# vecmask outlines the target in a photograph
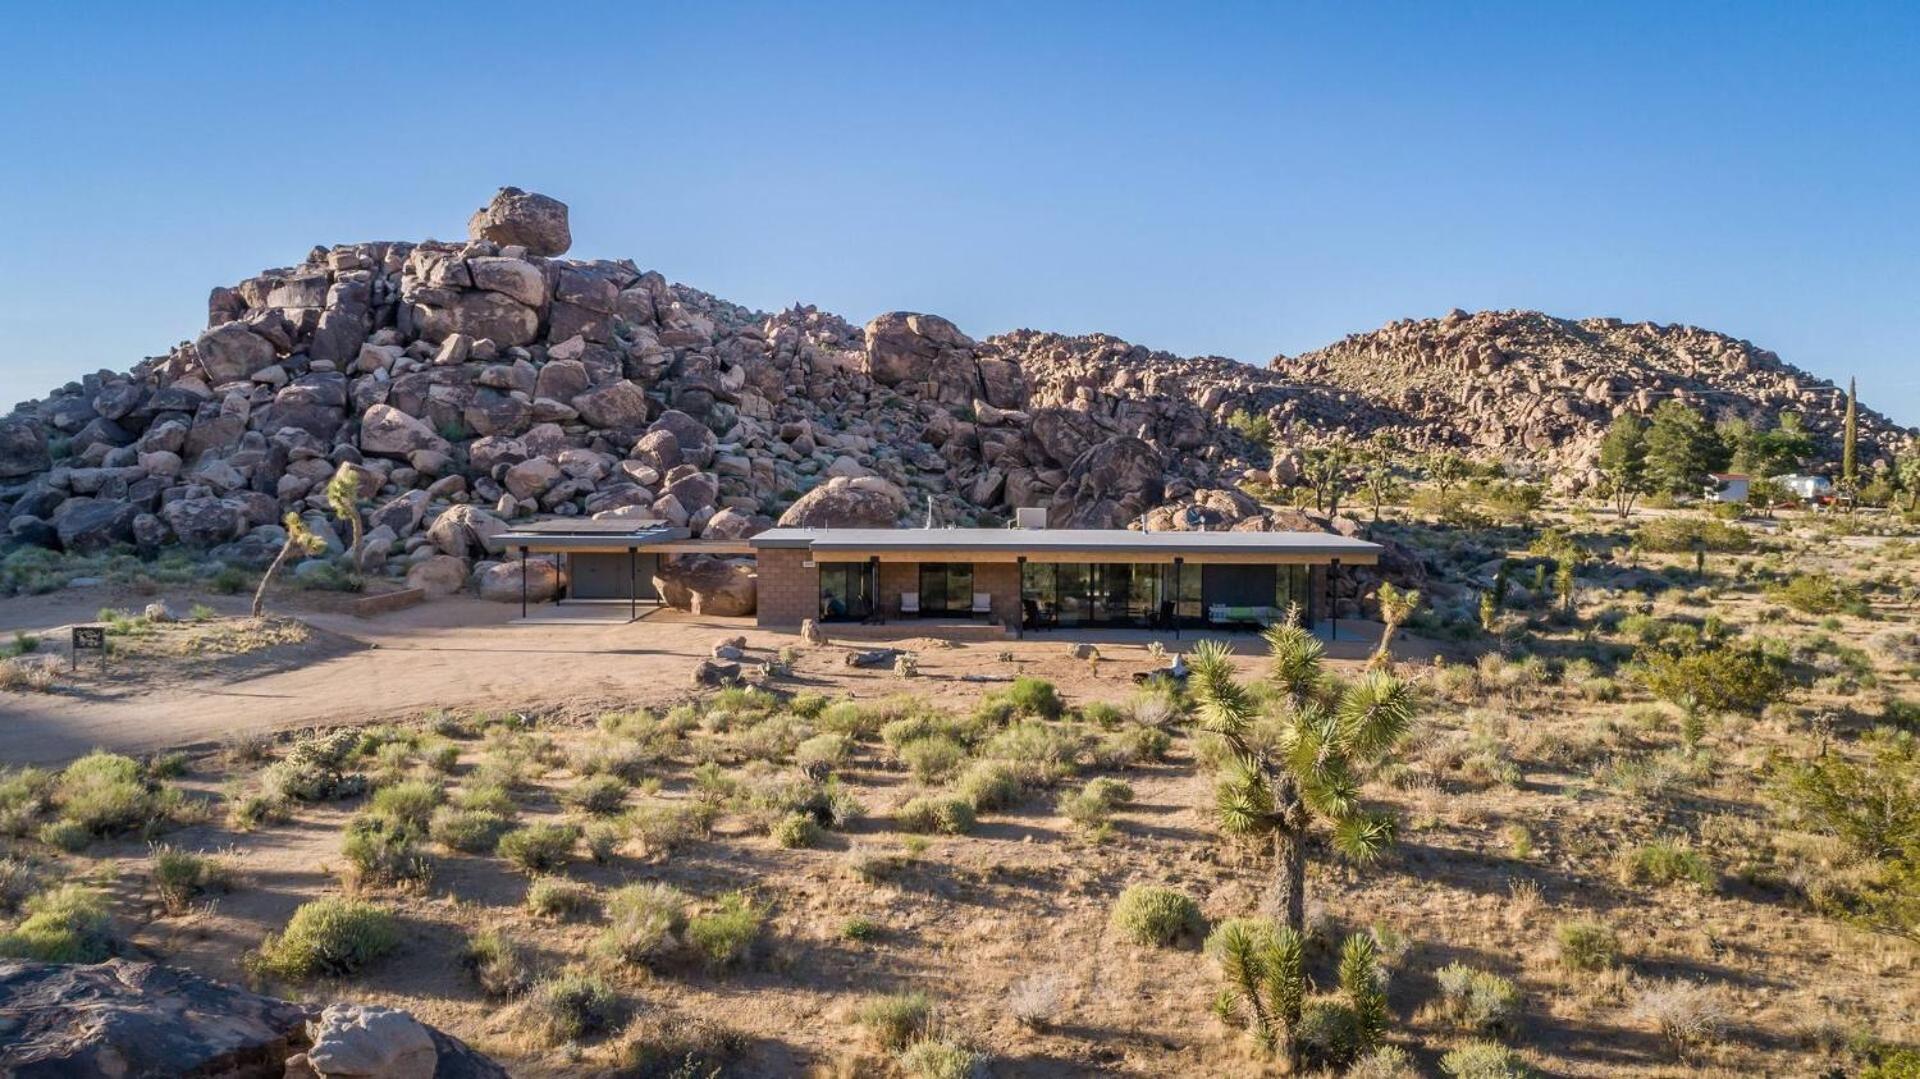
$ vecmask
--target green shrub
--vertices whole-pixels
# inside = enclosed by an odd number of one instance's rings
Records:
[[[170,914],[182,914],[195,898],[210,891],[228,889],[232,877],[222,861],[215,857],[176,849],[165,845],[153,847],[150,865],[150,875],[163,908]]]
[[[1089,781],[1079,791],[1061,794],[1056,807],[1060,814],[1082,828],[1098,828],[1106,823],[1113,809],[1132,800],[1132,790],[1126,783],[1111,778],[1101,777]]]
[[[985,756],[1006,761],[1015,767],[1024,782],[1035,784],[1049,784],[1076,771],[1087,746],[1086,736],[1057,724],[1029,720],[1018,723],[999,732],[988,741],[984,751]]]
[[[468,853],[485,854],[494,852],[500,838],[512,825],[511,820],[491,811],[444,806],[434,811],[429,826],[429,836],[436,842],[452,850]]]
[[[899,746],[897,752],[900,758],[909,768],[916,780],[925,783],[938,783],[950,777],[965,758],[965,751],[954,739],[944,735],[931,735],[912,739]]]
[[[418,848],[424,830],[392,816],[374,813],[361,813],[349,822],[342,842],[342,853],[346,866],[342,873],[344,882],[352,889],[424,884],[432,874],[432,860]]]
[[[1481,1040],[1451,1050],[1440,1059],[1441,1072],[1451,1079],[1530,1079],[1535,1073],[1511,1050],[1496,1042]]]
[[[808,692],[795,694],[789,701],[787,707],[795,715],[807,720],[815,720],[825,711],[829,704],[828,698],[820,694]]]
[[[745,1040],[737,1033],[721,1025],[702,1019],[692,1019],[657,1010],[642,1015],[624,1029],[621,1046],[615,1056],[619,1075],[665,1079],[714,1079],[734,1073],[729,1066],[745,1047]]]
[[[972,807],[966,800],[956,797],[929,795],[912,799],[897,811],[894,818],[900,827],[910,832],[927,833],[964,834],[972,830],[976,822]]]
[[[501,836],[496,849],[498,855],[529,875],[551,872],[565,865],[579,839],[579,830],[571,825],[535,824],[521,827]]]
[[[855,1019],[883,1049],[893,1053],[903,1050],[929,1028],[933,1013],[931,1001],[924,992],[912,991],[871,998],[857,1008]]]
[[[764,909],[755,903],[744,893],[736,891],[721,895],[714,910],[693,916],[688,920],[686,929],[688,941],[694,950],[710,968],[717,969],[738,964],[745,960],[759,939],[766,917]]]
[[[0,932],[0,956],[64,963],[92,963],[106,960],[114,950],[106,899],[99,892],[69,884],[33,896],[24,902],[25,918],[12,930]]]
[[[536,985],[529,997],[528,1010],[537,1032],[549,1042],[571,1042],[612,1029],[619,1023],[624,1009],[616,992],[603,978],[585,972],[568,971]]]
[[[712,806],[699,804],[650,803],[636,806],[626,816],[630,831],[650,852],[669,852],[708,833],[716,811]]]
[[[95,834],[77,821],[63,819],[46,823],[37,831],[37,838],[45,844],[73,854],[83,850],[95,840]]]
[[[155,780],[178,778],[186,774],[189,764],[188,756],[183,752],[175,751],[156,755],[148,760],[144,770],[149,778]]]
[[[374,792],[368,803],[368,809],[371,814],[390,817],[412,828],[422,831],[427,829],[435,810],[445,799],[445,791],[438,783],[426,780],[406,780],[380,788]]]
[[[898,1054],[897,1061],[902,1071],[913,1079],[970,1079],[983,1073],[986,1065],[986,1057],[949,1039],[928,1037],[913,1042]]]
[[[1020,676],[1015,679],[1005,692],[1004,697],[1021,715],[1043,719],[1057,719],[1065,712],[1065,706],[1052,682],[1032,676]]]
[[[855,916],[846,920],[841,927],[840,936],[845,939],[864,942],[878,939],[882,933],[881,924],[873,919],[862,916]]]
[[[1006,762],[990,760],[977,760],[968,765],[953,785],[954,794],[967,802],[977,811],[983,812],[1007,808],[1018,802],[1023,793],[1022,785],[1014,770]]]
[[[662,883],[629,884],[609,894],[605,903],[608,924],[596,939],[595,948],[601,954],[622,962],[636,964],[655,964],[666,958],[681,946],[689,924],[687,915],[688,897],[677,889]]]
[[[461,961],[485,994],[493,998],[506,998],[524,991],[532,982],[531,970],[519,946],[498,929],[487,929],[469,936],[462,950]]]
[[[1409,1053],[1397,1046],[1388,1045],[1379,1047],[1357,1060],[1344,1074],[1344,1079],[1421,1079],[1421,1074]]]
[[[1166,947],[1187,936],[1197,936],[1204,930],[1204,920],[1198,907],[1190,897],[1176,890],[1152,885],[1134,885],[1127,888],[1116,901],[1110,920],[1113,929],[1132,944]]]
[[[318,976],[346,976],[397,950],[400,942],[399,926],[393,915],[380,907],[354,900],[327,898],[307,902],[295,910],[281,935],[269,934],[251,961],[258,972],[296,981]]]
[[[1478,1031],[1511,1030],[1517,1018],[1521,1003],[1520,991],[1510,980],[1490,972],[1477,970],[1458,963],[1451,963],[1437,971],[1435,976],[1440,990],[1442,1013],[1463,1029]]]
[[[625,802],[629,788],[625,781],[613,775],[598,775],[583,779],[568,789],[563,796],[564,801],[575,808],[590,814],[607,815],[619,812]]]
[[[469,784],[455,793],[450,802],[459,809],[491,813],[504,818],[511,818],[517,813],[517,806],[507,786],[499,783],[479,782]]]
[[[1560,923],[1556,928],[1559,961],[1570,970],[1589,972],[1604,970],[1615,965],[1619,957],[1619,942],[1617,933],[1609,926],[1599,922],[1580,920]]]
[[[1621,880],[1628,884],[1650,884],[1658,886],[1689,884],[1705,889],[1711,889],[1716,881],[1715,873],[1700,854],[1684,844],[1673,840],[1657,840],[1625,850],[1618,858],[1617,866]]]
[[[815,724],[818,729],[856,739],[870,739],[878,735],[887,718],[885,713],[862,705],[852,700],[842,700],[825,707],[816,717]]]
[[[36,817],[50,806],[55,776],[46,770],[32,767],[0,770],[0,834],[19,836],[28,833]]]
[[[804,772],[825,771],[839,768],[846,762],[851,749],[850,741],[846,735],[828,732],[815,735],[801,742],[794,751],[794,764]]]
[[[590,860],[597,864],[607,864],[625,841],[628,832],[622,820],[597,819],[587,823],[582,830],[581,842]]]
[[[1810,615],[1826,615],[1844,613],[1864,616],[1870,611],[1856,585],[1825,573],[1807,573],[1794,576],[1783,584],[1771,587],[1766,591],[1769,598]]]
[[[1635,538],[1640,549],[1658,553],[1691,553],[1697,550],[1715,553],[1740,553],[1751,549],[1752,539],[1747,530],[1719,520],[1672,516],[1646,519],[1639,527]]]
[[[145,782],[141,765],[130,757],[95,751],[73,762],[61,772],[52,789],[52,802],[66,821],[95,835],[108,835],[141,828],[161,813],[161,801]]]
[[[792,849],[813,847],[819,840],[822,831],[814,817],[809,813],[796,812],[787,815],[775,823],[771,832],[772,837],[780,847]]]
[[[595,893],[591,885],[556,876],[534,877],[529,883],[524,904],[532,914],[548,917],[572,917],[590,912],[594,905]]]

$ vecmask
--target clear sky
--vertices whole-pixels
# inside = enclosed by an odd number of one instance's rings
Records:
[[[1747,338],[1829,378],[1858,374],[1866,403],[1920,425],[1920,4],[1067,4],[1063,3],[351,5],[33,4],[7,0],[0,52],[0,402],[10,403],[102,366],[120,369],[201,329],[209,287],[298,260],[316,242],[463,237],[465,217],[503,183],[546,192],[571,204],[576,256],[622,257],[752,307],[812,302],[859,322],[892,308],[938,312],[977,336],[1024,326],[1074,333],[1102,330],[1159,348],[1265,362],[1401,318],[1509,306],[1700,325]]]

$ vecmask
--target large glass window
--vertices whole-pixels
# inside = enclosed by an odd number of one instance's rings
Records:
[[[863,621],[871,616],[873,609],[873,578],[870,564],[861,562],[819,564],[821,620],[829,622]]]
[[[1274,607],[1283,611],[1291,605],[1297,605],[1300,618],[1305,621],[1309,609],[1310,571],[1306,565],[1277,566]]]
[[[919,567],[919,601],[922,614],[967,614],[971,611],[973,587],[973,566],[969,563],[922,563]]]

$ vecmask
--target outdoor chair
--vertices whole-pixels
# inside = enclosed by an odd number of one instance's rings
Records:
[[[1037,630],[1049,627],[1053,620],[1043,613],[1035,599],[1023,599],[1022,604],[1025,628]]]
[[[920,611],[919,593],[915,592],[903,592],[900,596],[900,612],[902,616],[918,616]]]
[[[971,614],[975,616],[991,616],[991,595],[987,593],[974,593],[972,601]]]

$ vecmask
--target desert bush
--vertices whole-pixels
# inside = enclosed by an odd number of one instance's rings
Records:
[[[423,831],[428,827],[435,810],[445,799],[445,791],[438,783],[427,780],[405,780],[377,789],[368,801],[368,812],[375,815],[387,816],[412,828]]]
[[[1198,907],[1190,897],[1176,890],[1152,885],[1132,885],[1122,892],[1111,913],[1110,925],[1120,936],[1134,944],[1167,947],[1188,936],[1198,936],[1205,926]]]
[[[985,1056],[950,1039],[929,1037],[915,1041],[903,1049],[896,1057],[900,1070],[912,1079],[974,1079],[984,1073],[987,1061]]]
[[[1065,712],[1065,706],[1052,682],[1032,676],[1018,676],[1004,693],[1004,697],[1020,715],[1042,719],[1057,719]]]
[[[1038,785],[1050,784],[1076,771],[1086,750],[1087,740],[1084,735],[1057,724],[1029,720],[1017,723],[995,734],[987,743],[984,750],[985,756],[1006,761],[1015,768],[1023,783]]]
[[[622,819],[596,819],[584,825],[581,835],[581,844],[591,861],[597,864],[607,864],[613,857],[627,838],[627,829]]]
[[[909,768],[915,779],[923,783],[937,783],[949,778],[965,759],[965,751],[959,743],[944,734],[909,739],[896,750],[900,758]]]
[[[281,935],[269,934],[249,962],[256,972],[296,981],[318,976],[346,976],[397,950],[401,939],[396,917],[381,907],[354,900],[327,898],[309,901],[295,910]]]
[[[977,811],[983,812],[1006,808],[1017,802],[1023,793],[1021,784],[1013,769],[1005,762],[989,760],[978,760],[969,764],[952,785],[955,795],[965,800]]]
[[[1441,1058],[1440,1067],[1443,1074],[1451,1079],[1530,1079],[1535,1073],[1511,1050],[1497,1042],[1477,1040],[1449,1051]]]
[[[1720,1040],[1725,1035],[1729,1021],[1721,996],[1714,988],[1703,984],[1676,980],[1658,980],[1640,986],[1631,1009],[1632,1018],[1652,1024],[1675,1055],[1682,1060],[1690,1058],[1697,1050]]]
[[[187,910],[193,900],[210,891],[225,891],[231,886],[232,874],[219,857],[180,850],[164,845],[156,845],[151,852],[149,873],[157,895],[167,913],[177,915]]]
[[[1828,615],[1844,613],[1863,616],[1871,612],[1856,585],[1828,574],[1815,572],[1795,575],[1783,583],[1769,588],[1767,594],[1769,598],[1809,615]]]
[[[10,855],[0,856],[0,913],[12,913],[18,910],[25,901],[40,889],[39,873],[33,863]]]
[[[110,835],[141,828],[161,818],[172,800],[147,785],[139,762],[127,757],[97,750],[69,764],[52,784],[51,801],[65,822],[92,835]]]
[[[608,815],[619,812],[625,802],[629,788],[625,781],[614,775],[597,775],[583,779],[571,786],[563,795],[563,800],[569,805],[583,812],[598,815]]]
[[[622,1032],[620,1046],[614,1055],[622,1075],[668,1079],[712,1079],[729,1074],[729,1065],[744,1048],[744,1040],[738,1033],[718,1024],[701,1019],[691,1019],[663,1012],[653,1012],[640,1016]]]
[[[794,764],[807,774],[824,773],[843,766],[850,754],[851,746],[849,738],[842,734],[827,732],[812,736],[799,743],[794,749]]]
[[[518,828],[501,836],[497,846],[497,853],[521,871],[530,875],[551,872],[567,863],[580,836],[579,830],[571,825],[535,824]]]
[[[604,905],[608,924],[595,940],[595,949],[601,954],[625,963],[646,965],[660,963],[678,949],[686,937],[689,924],[687,895],[672,886],[659,883],[626,885],[608,894]]]
[[[425,884],[432,874],[432,860],[418,847],[425,830],[403,819],[377,812],[362,812],[350,821],[343,836],[342,853],[345,865],[342,871],[343,882],[351,889]]]
[[[76,821],[61,819],[44,823],[35,835],[44,844],[72,853],[81,852],[97,838],[90,830]]]
[[[365,777],[345,770],[358,751],[361,741],[360,733],[347,728],[301,740],[292,745],[283,759],[268,766],[260,775],[262,793],[279,800],[297,802],[313,802],[353,796],[365,788]]]
[[[512,818],[517,812],[517,806],[508,787],[499,783],[473,782],[456,791],[450,799],[452,805],[463,810],[489,813],[505,818]]]
[[[855,1019],[882,1048],[890,1052],[898,1052],[928,1030],[933,1016],[932,1004],[925,992],[913,991],[870,998],[856,1009]]]
[[[510,997],[523,991],[532,983],[532,973],[519,945],[498,929],[486,929],[470,935],[463,946],[460,962],[487,996],[498,999]]]
[[[1344,1079],[1421,1079],[1421,1075],[1410,1054],[1397,1046],[1388,1045],[1380,1047],[1356,1060],[1343,1074]]]
[[[538,876],[529,881],[524,904],[530,913],[545,917],[573,917],[590,913],[595,903],[595,892],[591,885],[556,876]]]
[[[1629,848],[1619,855],[1616,865],[1622,883],[1662,886],[1688,884],[1705,889],[1711,889],[1716,881],[1715,873],[1700,854],[1682,842],[1663,839]]]
[[[912,799],[894,813],[896,821],[901,828],[911,832],[928,833],[964,834],[972,830],[976,822],[971,804],[962,798],[945,796],[928,795]]]
[[[34,767],[0,770],[0,835],[19,836],[27,834],[38,816],[50,807],[54,780],[53,773]]]
[[[1057,812],[1082,828],[1097,829],[1106,824],[1114,809],[1132,800],[1132,789],[1124,782],[1108,777],[1100,777],[1089,781],[1078,791],[1062,794],[1056,805]]]
[[[687,922],[686,935],[693,950],[709,968],[717,969],[736,965],[745,961],[760,938],[766,918],[766,910],[741,891],[722,894],[713,909],[690,917]]]
[[[1008,1015],[1023,1026],[1033,1029],[1041,1029],[1054,1022],[1062,1012],[1065,980],[1060,973],[1042,972],[1023,977],[1009,986],[1005,993]]]
[[[572,1042],[613,1029],[622,1017],[623,1007],[619,996],[607,981],[593,974],[577,971],[566,971],[535,986],[528,996],[527,1013],[537,1034],[550,1043]]]
[[[1695,551],[1718,553],[1740,553],[1752,549],[1752,537],[1746,530],[1723,521],[1704,518],[1672,516],[1646,519],[1638,528],[1635,538],[1641,550],[1658,553],[1691,553]]]
[[[1435,976],[1440,992],[1440,1012],[1461,1029],[1476,1031],[1505,1031],[1513,1029],[1521,1007],[1521,993],[1513,982],[1492,972],[1476,970],[1459,963],[1452,963],[1439,969]]]
[[[434,811],[429,824],[429,834],[432,840],[449,849],[467,853],[485,854],[494,852],[501,836],[513,825],[509,818],[488,810],[458,808],[453,806],[444,806]]]
[[[770,834],[777,844],[784,848],[794,849],[812,847],[819,841],[822,831],[812,814],[795,812],[775,822]]]
[[[715,810],[702,804],[647,803],[635,807],[625,816],[632,834],[651,852],[667,852],[708,834]]]
[[[856,739],[870,739],[877,736],[889,717],[885,711],[864,705],[852,700],[842,700],[822,708],[814,722],[819,730]]]
[[[69,883],[25,899],[23,906],[26,917],[12,929],[0,933],[0,956],[64,963],[92,963],[106,960],[115,950],[106,898],[97,891]]]
[[[1804,762],[1779,757],[1769,764],[1770,793],[1811,830],[1838,839],[1848,851],[1864,860],[1868,870],[1857,884],[1835,888],[1827,897],[1816,897],[1816,905],[1873,928],[1912,936],[1920,926],[1920,740],[1907,733],[1874,732],[1860,741],[1868,755],[1858,760],[1835,752]]]
[[[1559,962],[1569,970],[1587,972],[1604,970],[1615,965],[1619,958],[1619,942],[1617,933],[1608,925],[1587,919],[1560,923],[1555,929]]]

